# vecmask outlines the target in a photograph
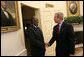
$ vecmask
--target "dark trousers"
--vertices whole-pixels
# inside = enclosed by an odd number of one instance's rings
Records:
[[[45,56],[45,52],[43,51],[44,52],[38,51],[40,52],[35,51],[37,52],[31,52],[31,56]]]
[[[60,50],[62,49],[58,50],[60,49],[56,49],[56,56],[69,56],[69,52],[65,51],[67,50]]]

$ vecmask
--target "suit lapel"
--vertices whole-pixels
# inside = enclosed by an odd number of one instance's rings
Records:
[[[58,30],[58,24],[55,29],[56,30],[56,34]]]
[[[37,28],[32,25],[33,28],[36,34],[38,32],[40,34],[42,34],[42,32],[40,28],[38,26]]]
[[[64,29],[64,23],[65,25],[64,21],[63,23],[60,30],[60,35]]]

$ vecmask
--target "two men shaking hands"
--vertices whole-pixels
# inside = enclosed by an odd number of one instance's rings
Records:
[[[73,56],[75,52],[74,36],[74,33],[73,26],[69,24],[64,22],[63,20],[64,16],[62,12],[57,12],[56,14],[55,12],[54,19],[55,23],[59,23],[58,24],[54,26],[53,30],[53,34],[51,39],[48,43],[44,43],[44,38],[42,32],[40,28],[38,28],[38,19],[36,17],[32,18],[32,28],[31,26],[28,30],[29,37],[31,42],[31,52],[32,56],[44,56],[45,55],[45,51],[46,51],[45,47],[49,47],[50,46],[56,41],[56,46],[55,53],[56,51],[56,56]]]

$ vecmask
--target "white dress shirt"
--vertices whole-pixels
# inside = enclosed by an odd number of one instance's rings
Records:
[[[59,32],[63,23],[63,20],[59,25]]]
[[[9,19],[9,16],[7,12],[2,8],[4,7],[1,7],[2,10],[7,18]]]
[[[38,27],[36,25],[32,25],[36,28]]]

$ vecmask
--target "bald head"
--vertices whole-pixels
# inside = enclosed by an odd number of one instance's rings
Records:
[[[1,1],[1,6],[5,9],[6,9],[6,5],[7,1]]]
[[[36,16],[33,16],[31,19],[31,23],[34,25],[38,26],[39,21],[38,20]]]

